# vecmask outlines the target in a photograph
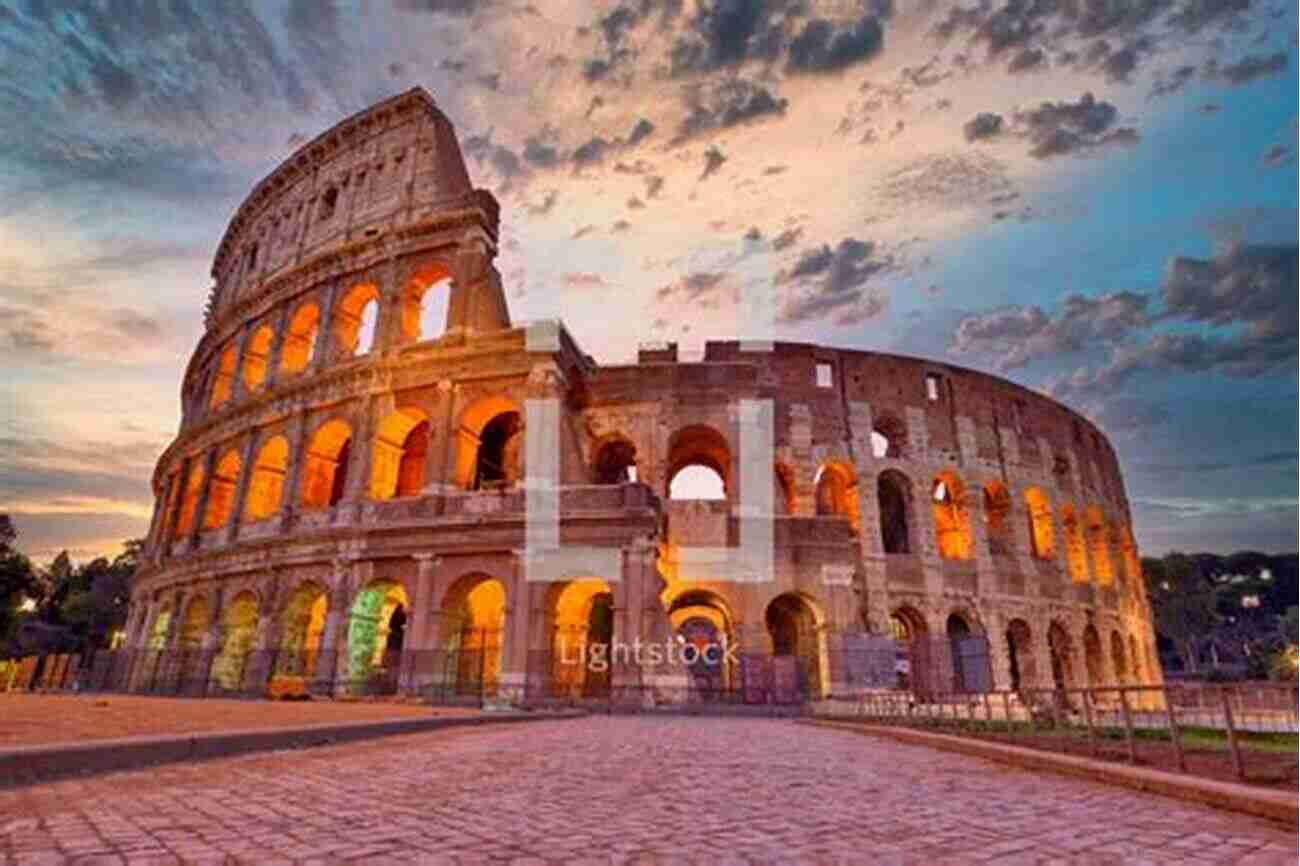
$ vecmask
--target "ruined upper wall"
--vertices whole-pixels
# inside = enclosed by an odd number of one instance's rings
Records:
[[[209,327],[237,302],[253,297],[269,278],[334,247],[383,236],[390,230],[435,218],[439,212],[477,203],[452,125],[425,90],[416,88],[379,103],[348,118],[306,144],[257,185],[235,213],[213,259],[212,277],[215,281],[206,316]],[[491,208],[489,232],[496,236],[495,208]]]

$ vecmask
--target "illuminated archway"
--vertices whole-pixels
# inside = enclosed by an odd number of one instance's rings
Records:
[[[1065,538],[1068,570],[1071,580],[1076,583],[1088,583],[1089,579],[1087,557],[1083,532],[1072,503],[1064,503],[1061,509],[1063,530]]]
[[[731,495],[731,451],[725,438],[716,430],[705,425],[690,425],[676,432],[670,439],[665,478],[667,496],[672,499],[711,499],[726,498]],[[690,468],[692,473],[679,482],[678,475]]]
[[[583,578],[557,584],[548,592],[551,627],[552,678],[557,694],[593,696],[607,692],[610,683],[609,652],[613,639],[613,593],[605,579]],[[593,665],[592,660],[605,662]]]
[[[1011,523],[1010,519],[1011,499],[1005,484],[999,481],[992,481],[983,486],[983,502],[984,518],[990,553],[997,555],[1010,555],[1013,551],[1013,541],[1011,535]]]
[[[241,460],[238,452],[234,449],[229,449],[215,465],[209,485],[208,498],[204,518],[204,529],[214,529],[226,526],[234,509],[236,492],[241,466]]]
[[[403,287],[401,294],[401,323],[403,342],[415,342],[435,339],[445,332],[451,285],[450,272],[442,264],[431,263],[417,270]]]
[[[805,698],[817,699],[824,696],[828,687],[824,664],[825,648],[820,626],[822,619],[813,602],[799,594],[785,593],[772,600],[765,610],[764,620],[772,643],[772,652],[775,657],[793,657],[797,662],[800,691]]]
[[[336,341],[345,358],[368,353],[372,349],[374,332],[376,327],[380,297],[378,286],[373,283],[362,283],[352,287],[344,294],[335,311],[333,328]]]
[[[1087,525],[1087,539],[1093,575],[1099,585],[1105,587],[1112,586],[1114,582],[1114,573],[1110,555],[1107,528],[1104,516],[1099,506],[1093,505],[1087,508],[1085,514]]]
[[[877,483],[877,494],[883,552],[887,554],[907,554],[911,552],[910,518],[911,504],[911,482],[903,473],[891,469],[880,473]]]
[[[298,308],[290,321],[281,351],[280,368],[281,375],[293,375],[301,372],[307,368],[314,356],[320,321],[320,309],[315,303],[307,302]]]
[[[148,650],[157,651],[165,648],[174,612],[169,602],[161,608],[155,616],[147,645]]]
[[[259,600],[252,591],[243,591],[226,603],[222,619],[224,638],[220,651],[212,664],[212,678],[220,688],[230,691],[240,691],[243,687],[244,674],[248,658],[255,648],[259,621]]]
[[[971,559],[974,555],[973,537],[967,507],[965,486],[955,472],[948,470],[937,475],[932,486],[932,503],[938,552],[941,558],[959,560]]]
[[[210,627],[211,623],[211,607],[206,596],[198,595],[190,600],[185,610],[185,614],[180,623],[177,644],[177,649],[192,651],[200,649],[205,635]]]
[[[365,683],[377,667],[390,667],[385,657],[388,652],[400,652],[403,646],[405,626],[410,606],[405,588],[399,583],[389,580],[379,580],[371,583],[359,592],[350,610],[348,628],[348,679],[354,683]]]
[[[841,516],[847,518],[855,531],[859,528],[859,510],[856,474],[851,467],[841,461],[832,461],[824,464],[819,468],[815,481],[816,512],[818,516]]]
[[[425,465],[429,442],[429,425],[426,413],[418,408],[404,407],[390,413],[379,426],[374,440],[370,492],[371,499],[379,500],[418,495],[424,487]]]
[[[282,436],[274,436],[263,444],[254,463],[246,496],[245,515],[248,520],[255,521],[267,518],[277,513],[281,506],[287,471],[289,450],[287,439]]]
[[[894,610],[890,616],[891,635],[896,643],[896,663],[897,686],[922,694],[927,693],[932,685],[928,633],[928,627],[923,615],[913,607],[903,606]]]
[[[243,371],[244,384],[247,392],[252,393],[261,388],[266,380],[269,361],[274,333],[270,325],[261,325],[247,341],[244,348]]]
[[[328,611],[329,599],[325,587],[313,581],[304,581],[298,585],[287,601],[282,618],[281,650],[277,670],[280,675],[308,677],[315,674]]]
[[[517,482],[523,477],[523,453],[524,431],[519,408],[511,399],[501,396],[484,397],[473,403],[462,412],[456,435],[454,481],[459,488],[473,490]]]
[[[229,400],[232,396],[237,364],[237,356],[236,347],[232,344],[228,344],[223,350],[218,362],[212,384],[209,407],[215,409]]]
[[[346,479],[351,448],[352,432],[348,424],[335,418],[320,426],[312,437],[303,465],[302,504],[304,508],[319,509],[334,506],[341,500],[346,488]]]
[[[204,486],[205,473],[200,460],[196,458],[191,461],[186,477],[186,483],[180,509],[174,529],[174,537],[179,538],[186,536],[193,530],[198,503]]]
[[[710,648],[722,648],[728,645],[734,646],[736,638],[732,613],[723,599],[712,591],[697,589],[685,589],[668,598],[660,597],[665,603],[671,629],[677,641],[684,647],[688,643],[695,648],[686,659],[692,689],[698,695],[708,697],[737,686],[739,673],[734,670],[729,655],[716,649],[710,653]]]
[[[1033,556],[1039,559],[1050,560],[1054,555],[1054,531],[1052,519],[1052,510],[1050,500],[1042,490],[1036,487],[1028,487],[1024,494],[1028,513],[1029,527]]]
[[[455,655],[454,686],[458,693],[492,695],[496,693],[502,668],[506,622],[506,589],[501,581],[481,572],[462,576],[447,591],[442,605],[441,616],[444,644]]]

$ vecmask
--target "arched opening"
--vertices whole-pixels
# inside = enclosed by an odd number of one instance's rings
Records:
[[[523,456],[524,431],[518,406],[505,397],[493,396],[479,399],[464,410],[456,434],[456,460],[454,478],[458,487],[468,490],[479,490],[485,481],[489,487],[500,486],[520,480],[523,476]]]
[[[232,397],[237,364],[237,358],[236,347],[232,344],[228,344],[221,353],[212,382],[209,407],[214,409],[228,401]]]
[[[352,434],[351,428],[343,421],[335,419],[327,422],[317,429],[311,440],[302,469],[303,477],[301,498],[303,507],[309,509],[320,509],[334,506],[341,500],[346,488],[346,479],[351,448]]]
[[[209,485],[208,498],[205,512],[203,528],[208,530],[223,527],[228,523],[234,508],[234,503],[241,465],[239,453],[234,449],[229,449],[215,465]]]
[[[968,620],[959,613],[951,613],[945,623],[945,631],[948,639],[952,670],[952,690],[959,693],[983,691],[989,684],[987,641],[980,635],[975,634]]]
[[[795,512],[795,492],[793,471],[783,463],[775,463],[774,468],[774,487],[773,504],[775,514],[779,516],[793,516]]]
[[[1085,514],[1087,525],[1087,539],[1093,575],[1100,586],[1105,587],[1113,586],[1114,574],[1110,554],[1106,522],[1103,514],[1099,506],[1093,505],[1087,508]]]
[[[226,603],[222,620],[224,639],[219,653],[213,662],[211,678],[221,688],[227,691],[240,691],[243,687],[244,674],[248,658],[255,648],[259,617],[259,603],[256,595],[250,591],[243,591]]]
[[[1011,535],[1011,523],[1010,519],[1011,499],[1005,484],[998,481],[992,481],[983,486],[983,504],[985,525],[990,553],[994,555],[1010,555],[1013,551],[1013,541]]]
[[[638,476],[636,462],[636,448],[630,441],[620,436],[612,436],[604,439],[597,446],[592,464],[593,483],[603,485],[622,484],[636,481]]]
[[[195,517],[205,478],[205,473],[200,460],[196,458],[191,461],[187,472],[185,488],[180,510],[174,529],[174,537],[181,538],[187,535],[193,530]]]
[[[1054,533],[1050,499],[1037,487],[1026,488],[1024,496],[1026,501],[1032,550],[1033,556],[1039,559],[1050,560],[1054,555]]]
[[[161,608],[155,617],[152,629],[147,644],[148,649],[154,651],[164,650],[174,614],[170,603]]]
[[[726,439],[717,431],[705,425],[691,425],[680,430],[670,439],[666,478],[668,498],[678,500],[716,500],[728,498],[731,491],[730,476],[731,454]]]
[[[430,429],[426,413],[419,408],[405,407],[391,413],[378,425],[373,448],[370,493],[372,499],[380,500],[421,494],[424,486],[426,457],[429,445]]]
[[[856,473],[842,462],[836,461],[827,463],[820,467],[815,479],[815,491],[816,511],[818,516],[841,516],[847,518],[856,532],[859,526],[859,514]]]
[[[932,502],[938,551],[942,559],[964,560],[973,558],[973,538],[967,508],[965,488],[960,478],[953,471],[944,471],[937,476],[932,485]]]
[[[1012,690],[1019,691],[1023,688],[1032,688],[1037,682],[1036,660],[1033,649],[1031,629],[1025,620],[1017,618],[1012,620],[1008,625],[1006,636],[1011,684]]]
[[[1129,674],[1123,637],[1118,631],[1112,631],[1110,638],[1112,664],[1114,669],[1116,682],[1122,684],[1129,682]]]
[[[905,425],[897,417],[887,414],[882,414],[874,419],[873,429],[870,437],[873,456],[877,459],[901,459],[905,452],[906,430]]]
[[[281,506],[288,463],[289,446],[286,437],[274,436],[263,444],[254,463],[246,496],[245,515],[248,520],[255,521],[267,518],[277,513]]]
[[[359,356],[369,353],[372,349],[377,323],[380,296],[378,288],[374,283],[362,283],[351,288],[343,297],[336,310],[334,324],[335,337],[339,347],[345,357]]]
[[[723,600],[714,593],[700,590],[690,590],[677,595],[668,606],[669,621],[676,639],[681,646],[688,671],[693,697],[708,700],[736,686],[738,677],[725,650],[728,645],[734,646],[735,636],[731,614]]]
[[[1145,669],[1140,647],[1137,638],[1135,634],[1131,634],[1129,638],[1129,646],[1130,652],[1129,657],[1131,664],[1134,683],[1140,685],[1145,684]]]
[[[911,552],[910,523],[911,483],[906,476],[895,470],[887,470],[879,475],[877,485],[882,547],[885,554],[907,554]]]
[[[470,574],[462,577],[454,583],[445,596],[441,614],[445,645],[453,658],[451,685],[457,695],[495,695],[500,680],[506,622],[506,589],[502,582],[485,574]]]
[[[594,697],[608,694],[610,682],[610,650],[613,639],[614,619],[612,590],[607,582],[598,578],[585,578],[564,582],[552,587],[550,594],[552,679],[557,695]]]
[[[184,651],[196,651],[201,649],[204,638],[211,624],[211,607],[206,596],[198,595],[191,599],[185,609],[185,613],[180,623],[177,642],[177,648]]]
[[[896,644],[895,667],[898,688],[909,689],[918,694],[929,692],[930,682],[927,662],[929,658],[927,638],[928,630],[924,617],[914,608],[905,606],[892,611],[890,618],[891,634]]]
[[[244,349],[243,376],[246,391],[250,393],[257,391],[265,384],[274,333],[270,325],[261,325],[246,342]]]
[[[307,368],[314,356],[320,321],[320,311],[318,305],[308,302],[298,308],[291,319],[281,348],[280,369],[281,375],[293,375],[301,372]]]
[[[376,678],[387,680],[397,669],[397,656],[402,648],[409,601],[405,588],[400,583],[390,580],[378,580],[369,584],[358,593],[349,613],[348,632],[348,680],[358,686],[365,684],[376,685],[372,680]]]
[[[1073,687],[1074,683],[1072,642],[1065,628],[1058,621],[1054,621],[1049,625],[1048,637],[1053,683],[1056,689],[1065,689]]]
[[[1088,685],[1095,688],[1101,686],[1104,682],[1104,662],[1102,645],[1098,631],[1093,625],[1089,624],[1084,628],[1083,639],[1085,658],[1085,666],[1088,679]]]
[[[308,678],[315,675],[328,612],[328,595],[324,587],[313,581],[304,581],[297,586],[287,601],[282,618],[281,652],[278,657],[277,676]]]
[[[435,339],[445,333],[451,286],[450,276],[442,265],[430,264],[418,270],[404,285],[401,296],[401,320],[403,341],[410,343]]]
[[[822,637],[819,625],[820,618],[811,603],[804,597],[787,592],[775,598],[766,608],[765,621],[772,643],[774,664],[781,664],[784,658],[795,667],[799,695],[805,699],[817,699],[824,696],[827,683],[824,675]]]
[[[1065,537],[1068,572],[1073,582],[1086,584],[1089,580],[1088,565],[1083,532],[1072,504],[1066,502],[1062,507],[1062,525]]]

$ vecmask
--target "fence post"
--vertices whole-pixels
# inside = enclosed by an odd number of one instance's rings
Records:
[[[1013,738],[1014,734],[1012,723],[1011,712],[1010,692],[1005,690],[1002,694],[1007,734],[1009,740]]]
[[[481,630],[481,636],[479,648],[480,664],[479,678],[480,692],[480,701],[479,708],[482,709],[484,705],[486,696],[486,665],[487,649],[486,642],[487,628]]]
[[[1221,701],[1227,732],[1228,741],[1236,777],[1240,780],[1245,780],[1245,773],[1239,746],[1236,736],[1234,719],[1229,692],[1227,686],[1220,686]]]
[[[1125,726],[1126,741],[1129,760],[1131,764],[1137,764],[1132,717],[1126,689],[1122,687],[1118,689],[1123,715]]]
[[[1172,701],[1170,699],[1168,685],[1161,685],[1162,695],[1165,704],[1167,720],[1179,770],[1185,773],[1187,769],[1185,755],[1181,741],[1181,735]]]
[[[1083,704],[1088,737],[1089,753],[1094,756],[1097,754],[1097,743],[1095,735],[1092,705],[1092,688],[1085,688],[1083,691]]]

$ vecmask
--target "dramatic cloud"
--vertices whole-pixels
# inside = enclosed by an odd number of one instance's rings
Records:
[[[679,126],[675,141],[681,142],[702,134],[764,119],[776,118],[785,114],[789,100],[775,97],[764,87],[743,79],[731,78],[708,86],[692,85],[685,90],[685,100],[689,113]]]
[[[962,319],[952,340],[955,352],[993,355],[1000,370],[1006,371],[1022,367],[1033,361],[1047,359],[1101,345],[1109,345],[1125,338],[1133,331],[1148,326],[1148,296],[1130,292],[1121,292],[1094,298],[1074,294],[1064,297],[1060,314],[1053,318],[1037,306],[1004,308]]]
[[[711,146],[704,152],[705,165],[699,179],[702,180],[706,179],[720,169],[722,165],[726,162],[727,157],[715,146]]]
[[[792,73],[820,73],[835,72],[872,57],[882,48],[883,30],[879,20],[875,16],[867,15],[848,28],[838,29],[832,22],[822,19],[813,19],[806,22],[803,29],[790,43],[786,69]]]
[[[1260,78],[1280,74],[1286,70],[1288,63],[1288,55],[1284,50],[1272,54],[1247,56],[1236,62],[1220,66],[1212,59],[1206,64],[1205,77],[1210,80],[1220,80],[1232,85],[1242,85]]]
[[[705,309],[717,309],[724,295],[734,296],[734,289],[729,286],[726,274],[719,272],[693,272],[657,290],[655,294],[656,300],[663,304],[670,304],[679,309],[694,307]]]
[[[1043,159],[1094,149],[1105,145],[1119,143],[1133,143],[1137,138],[1137,132],[1129,127],[1115,128],[1118,112],[1112,103],[1096,100],[1092,93],[1084,93],[1078,102],[1043,102],[1036,108],[1015,113],[1016,120],[1024,129],[1032,144],[1031,155]]]
[[[967,141],[974,141],[991,138],[997,135],[1002,131],[1003,119],[1001,115],[983,112],[978,114],[963,126],[963,132]]]
[[[844,239],[833,249],[828,245],[805,250],[790,270],[777,273],[776,284],[790,284],[797,287],[778,313],[778,323],[794,324],[827,319],[840,326],[855,324],[878,315],[884,310],[885,302],[881,294],[868,292],[862,287],[870,278],[895,266],[891,258],[877,255],[875,244],[849,237]]]

